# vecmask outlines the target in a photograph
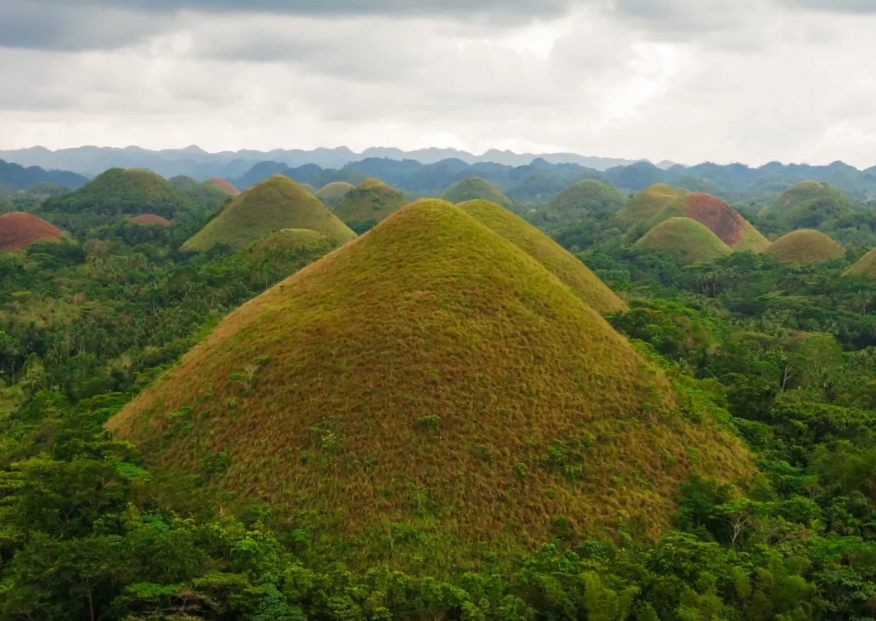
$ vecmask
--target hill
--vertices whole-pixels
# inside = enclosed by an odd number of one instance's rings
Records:
[[[223,244],[236,249],[242,248],[256,241],[269,231],[290,228],[304,229],[316,231],[339,243],[344,243],[356,236],[316,198],[293,181],[281,175],[275,175],[248,189],[234,200],[199,232],[184,244],[184,250],[205,251],[217,244]]]
[[[592,308],[601,314],[605,314],[627,310],[628,306],[579,260],[546,235],[519,217],[497,204],[481,200],[460,203],[459,207],[481,223],[534,258],[561,281],[567,285]]]
[[[269,234],[249,247],[238,252],[240,259],[247,264],[257,268],[269,267],[276,275],[284,278],[296,272],[315,260],[320,258],[338,247],[338,243],[315,231],[300,229],[283,229]]]
[[[93,216],[109,216],[155,214],[172,219],[181,211],[191,210],[195,208],[193,200],[171,185],[161,177],[147,170],[133,169],[126,170],[117,168],[108,170],[80,189],[46,201],[42,209],[48,213],[71,214],[86,213]]]
[[[231,196],[237,196],[241,193],[237,188],[225,179],[215,177],[208,180],[206,183],[214,187]]]
[[[68,188],[79,188],[88,182],[87,178],[75,173],[61,170],[46,170],[36,166],[24,167],[20,165],[0,160],[0,184],[11,188],[23,190],[29,189],[38,184],[45,183],[53,183]]]
[[[694,220],[684,217],[674,217],[660,223],[639,240],[636,245],[640,247],[661,250],[678,256],[688,263],[711,260],[724,255],[731,254],[732,250],[704,225]]]
[[[826,183],[807,181],[791,186],[777,198],[762,209],[759,215],[765,218],[776,219],[789,228],[798,229],[818,228],[824,222],[854,213],[855,209],[852,202],[836,188]]]
[[[596,180],[582,180],[568,187],[555,197],[541,210],[534,216],[533,221],[540,225],[549,226],[562,226],[576,223],[592,214],[619,211],[626,203],[626,198],[617,190],[611,186]]]
[[[444,194],[444,200],[456,204],[469,201],[478,200],[485,200],[506,207],[510,207],[513,202],[497,188],[486,180],[476,177],[470,177],[459,182],[448,188]]]
[[[355,186],[345,182],[332,182],[322,188],[316,192],[316,196],[328,206],[333,207],[349,193]]]
[[[131,219],[131,223],[142,226],[157,226],[170,227],[173,223],[170,221],[154,214],[143,214],[145,215],[138,216]]]
[[[0,251],[14,251],[22,249],[36,242],[58,240],[61,236],[61,231],[51,224],[40,218],[28,213],[20,212],[13,212],[0,215]]]
[[[876,247],[865,255],[849,268],[845,273],[847,275],[861,275],[866,276],[872,279],[876,279]]]
[[[639,223],[650,229],[671,217],[681,217],[685,216],[688,191],[672,187],[666,184],[660,183],[651,186],[635,195],[629,202],[618,214],[618,220]]]
[[[675,398],[667,381],[597,314],[537,262],[457,208],[442,201],[421,201],[405,208],[367,234],[322,259],[236,310],[176,366],[107,423],[116,437],[138,443],[147,465],[169,476],[195,479],[197,500],[231,509],[266,501],[289,528],[309,528],[335,554],[350,560],[402,563],[414,559],[450,572],[459,560],[494,551],[507,557],[551,538],[557,523],[586,534],[632,520],[654,535],[670,524],[676,490],[695,470],[726,481],[751,472],[745,449],[704,415],[698,423],[673,411]]]
[[[400,191],[376,179],[369,178],[351,190],[336,204],[333,213],[346,223],[379,222],[394,213],[408,202],[404,194]]]
[[[777,240],[764,250],[763,254],[771,256],[783,263],[802,264],[846,257],[846,252],[843,247],[828,236],[818,231],[807,229],[795,231],[784,236]]]
[[[692,193],[687,197],[685,205],[685,216],[699,222],[709,229],[734,251],[746,251],[759,252],[769,245],[769,240],[727,203],[713,195],[702,193]]]

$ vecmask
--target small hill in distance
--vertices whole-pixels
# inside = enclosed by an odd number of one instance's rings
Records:
[[[208,180],[206,183],[209,184],[227,194],[231,196],[237,196],[241,193],[233,184],[222,178],[215,177]]]
[[[183,245],[184,250],[205,251],[219,243],[235,249],[241,249],[253,243],[270,231],[291,228],[311,230],[318,232],[342,244],[354,238],[355,234],[335,216],[314,196],[290,179],[281,175],[275,175],[251,187],[237,197],[199,232]]]
[[[56,227],[41,218],[25,212],[13,212],[0,215],[0,251],[15,251],[25,249],[32,244],[39,242],[56,241],[61,238],[62,232]]]
[[[512,201],[497,188],[486,180],[476,177],[470,177],[455,184],[446,190],[443,199],[449,202],[456,204],[469,201],[478,200],[485,200],[502,206],[506,208],[512,206]]]
[[[316,192],[316,196],[328,206],[333,207],[349,193],[355,186],[345,182],[339,181],[330,183],[320,189]]]
[[[688,191],[676,188],[664,183],[659,183],[651,186],[635,195],[629,202],[617,215],[619,220],[643,224],[649,229],[672,217],[681,217],[685,216]]]
[[[639,247],[658,250],[672,254],[679,257],[686,263],[712,260],[732,253],[731,248],[718,238],[714,233],[701,223],[686,217],[674,217],[660,223],[639,240],[635,245]]]
[[[846,271],[845,275],[858,275],[865,276],[872,279],[876,279],[876,248],[871,250],[855,263]]]
[[[249,247],[239,251],[239,255],[245,263],[255,268],[268,268],[276,275],[282,278],[288,277],[312,262],[324,256],[339,246],[337,242],[316,231],[301,229],[284,229],[270,233]]]
[[[155,226],[170,227],[173,223],[170,221],[154,214],[145,214],[132,218],[130,221],[134,224],[141,226]]]
[[[459,203],[459,208],[499,235],[531,256],[561,281],[570,287],[582,300],[599,313],[606,314],[628,310],[627,305],[608,287],[579,260],[546,235],[519,217],[498,204],[482,200]]]
[[[379,222],[396,212],[408,202],[404,194],[400,191],[376,179],[369,178],[348,192],[336,205],[333,212],[336,216],[348,224],[371,222]]]
[[[301,187],[311,194],[316,195],[317,191],[315,187],[310,184],[306,183],[300,183]]]
[[[706,412],[695,418],[673,413],[676,397],[668,381],[594,311],[534,259],[456,207],[436,199],[407,206],[362,237],[318,261],[233,312],[171,370],[110,420],[107,427],[119,438],[137,443],[147,465],[167,476],[198,479],[192,489],[199,502],[232,510],[253,501],[267,503],[292,528],[309,528],[350,565],[390,561],[400,570],[416,566],[447,572],[489,550],[509,559],[550,538],[557,519],[583,535],[637,520],[652,537],[670,526],[677,490],[695,472],[724,482],[739,481],[753,472],[745,447]],[[418,535],[387,540],[387,523]]]
[[[811,181],[806,181],[790,187],[775,200],[763,208],[759,216],[777,220],[787,227],[795,229],[815,229],[825,222],[853,213],[855,209],[852,201],[836,188],[828,184]]]
[[[804,264],[846,257],[846,251],[841,245],[825,234],[815,230],[804,229],[795,231],[784,236],[774,242],[764,250],[763,254],[770,256],[782,263],[795,264]]]
[[[568,187],[550,201],[544,209],[538,211],[533,217],[533,221],[540,226],[551,227],[568,225],[576,223],[593,214],[616,212],[623,208],[626,203],[626,198],[614,187],[596,180],[582,180]]]

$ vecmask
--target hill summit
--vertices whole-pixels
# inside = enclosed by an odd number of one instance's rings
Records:
[[[804,229],[795,231],[784,236],[772,243],[763,253],[770,256],[783,263],[798,264],[803,264],[842,258],[846,255],[845,248],[825,234],[815,230]]]
[[[408,202],[404,194],[400,191],[376,179],[370,178],[348,191],[336,205],[333,211],[335,215],[348,224],[354,223],[379,222],[394,213]]]
[[[233,184],[222,178],[215,177],[210,179],[207,183],[227,194],[231,196],[238,196],[240,192]]]
[[[476,177],[472,177],[461,181],[453,185],[447,189],[444,195],[444,200],[453,203],[459,203],[476,200],[485,200],[506,207],[510,207],[513,202],[497,188],[486,180]]]
[[[171,476],[196,477],[198,499],[231,508],[255,501],[267,502],[294,528],[311,528],[347,559],[420,560],[446,571],[486,546],[512,556],[528,544],[548,540],[557,521],[584,533],[636,519],[654,535],[671,522],[675,489],[696,470],[725,481],[750,472],[745,449],[704,415],[700,423],[673,413],[675,397],[669,383],[593,310],[535,260],[456,207],[434,199],[407,206],[368,233],[284,281],[228,316],[203,343],[108,422],[116,436],[138,443],[148,464]]]
[[[561,281],[569,286],[592,308],[603,314],[624,311],[628,309],[626,304],[579,260],[546,235],[516,215],[497,204],[482,200],[461,203],[459,207],[478,221],[534,258]]]
[[[355,237],[354,233],[335,216],[314,196],[287,177],[276,175],[253,186],[237,197],[217,216],[183,246],[184,250],[205,251],[218,243],[237,249],[243,248],[256,241],[270,231],[291,228],[316,231],[339,243],[344,243]]]
[[[775,200],[763,208],[760,213],[761,217],[777,219],[788,227],[799,229],[807,229],[816,228],[826,221],[850,214],[854,212],[854,208],[850,200],[838,189],[826,183],[821,183],[813,181],[805,181],[789,188]]]
[[[876,247],[867,253],[846,271],[846,275],[862,275],[872,279],[876,279]]]
[[[596,180],[583,180],[575,183],[564,190],[550,201],[544,209],[538,211],[534,216],[534,220],[537,224],[549,227],[573,224],[582,220],[589,215],[607,212],[616,212],[623,208],[627,199],[614,187]]]
[[[341,181],[338,181],[327,184],[316,192],[316,196],[328,206],[333,207],[349,193],[355,186],[349,183]]]
[[[61,231],[50,223],[34,215],[23,212],[13,212],[0,215],[0,251],[14,251],[23,249],[36,242],[58,240],[61,236]]]
[[[692,219],[684,217],[674,217],[660,223],[639,240],[636,245],[640,247],[664,251],[680,257],[684,262],[689,263],[700,261],[708,261],[732,253],[732,250],[704,225]]]

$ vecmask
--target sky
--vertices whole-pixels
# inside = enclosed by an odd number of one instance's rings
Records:
[[[479,153],[491,148],[537,153],[558,152],[659,161],[761,164],[772,160],[824,164],[840,159],[863,169],[876,164],[876,0],[0,0],[0,149],[40,145],[55,149],[85,145],[178,148],[196,144],[209,151],[248,149],[393,146],[405,149],[452,147]]]

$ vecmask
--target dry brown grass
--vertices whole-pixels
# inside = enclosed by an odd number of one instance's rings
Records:
[[[0,215],[0,251],[14,251],[23,249],[34,243],[42,241],[54,241],[60,239],[61,231],[50,223],[34,215],[23,212],[13,212]]]
[[[845,257],[846,253],[845,248],[825,234],[814,230],[805,229],[792,232],[780,238],[764,250],[763,254],[771,256],[783,263],[802,264],[841,258]]]

